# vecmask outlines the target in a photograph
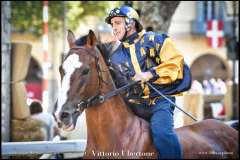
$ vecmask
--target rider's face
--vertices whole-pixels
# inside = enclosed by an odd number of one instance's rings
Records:
[[[120,40],[124,37],[125,31],[125,21],[124,17],[114,17],[111,19],[111,23],[113,31],[114,36],[119,40]]]

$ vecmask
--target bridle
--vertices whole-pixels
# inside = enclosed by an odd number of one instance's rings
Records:
[[[83,50],[87,52],[90,56],[94,57],[97,71],[98,75],[98,84],[97,91],[96,95],[95,95],[83,100],[80,100],[77,104],[77,111],[82,111],[84,109],[97,103],[103,103],[104,101],[103,97],[101,95],[101,82],[108,83],[103,80],[103,78],[102,73],[99,62],[99,57],[97,51],[93,53],[93,51],[85,47],[81,46],[78,46],[71,48],[69,52],[71,52],[73,50]]]
[[[100,51],[95,49],[95,50],[94,54],[92,50],[90,50],[82,46],[77,46],[70,49],[70,53],[71,51],[72,50],[77,50],[81,49],[84,50],[90,55],[94,57],[97,71],[98,75],[98,86],[96,95],[90,97],[83,100],[81,100],[78,102],[77,103],[76,111],[81,112],[85,109],[95,105],[97,104],[101,104],[105,102],[105,100],[109,99],[109,98],[119,94],[123,91],[134,85],[139,82],[134,81],[124,86],[109,92],[105,94],[102,94],[101,90],[101,86],[102,82],[108,85],[108,81],[107,83],[103,78],[102,72],[101,67],[99,63],[99,53]]]

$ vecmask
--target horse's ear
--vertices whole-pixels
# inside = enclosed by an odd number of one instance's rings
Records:
[[[75,41],[76,41],[74,34],[71,30],[68,30],[67,41],[68,39],[69,47],[71,48],[75,45]]]
[[[97,39],[93,31],[91,30],[90,30],[87,37],[87,44],[86,42],[87,47],[88,47],[92,48],[96,46]]]

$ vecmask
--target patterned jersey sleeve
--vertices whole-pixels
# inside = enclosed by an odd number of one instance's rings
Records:
[[[158,65],[150,69],[151,73],[156,77],[158,77],[156,81],[152,82],[158,84],[167,84],[183,78],[183,71],[184,59],[182,55],[178,49],[177,49],[172,41],[167,35],[163,34],[155,34],[153,39],[152,37],[151,40],[153,40],[155,44],[155,50],[154,54],[157,54],[153,56],[156,62],[159,62]]]

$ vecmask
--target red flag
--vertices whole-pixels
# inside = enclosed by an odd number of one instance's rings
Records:
[[[207,31],[206,36],[207,34],[208,45],[214,48],[221,47],[223,43],[224,32],[223,31],[223,21],[221,20],[210,20],[208,21],[207,22]]]

